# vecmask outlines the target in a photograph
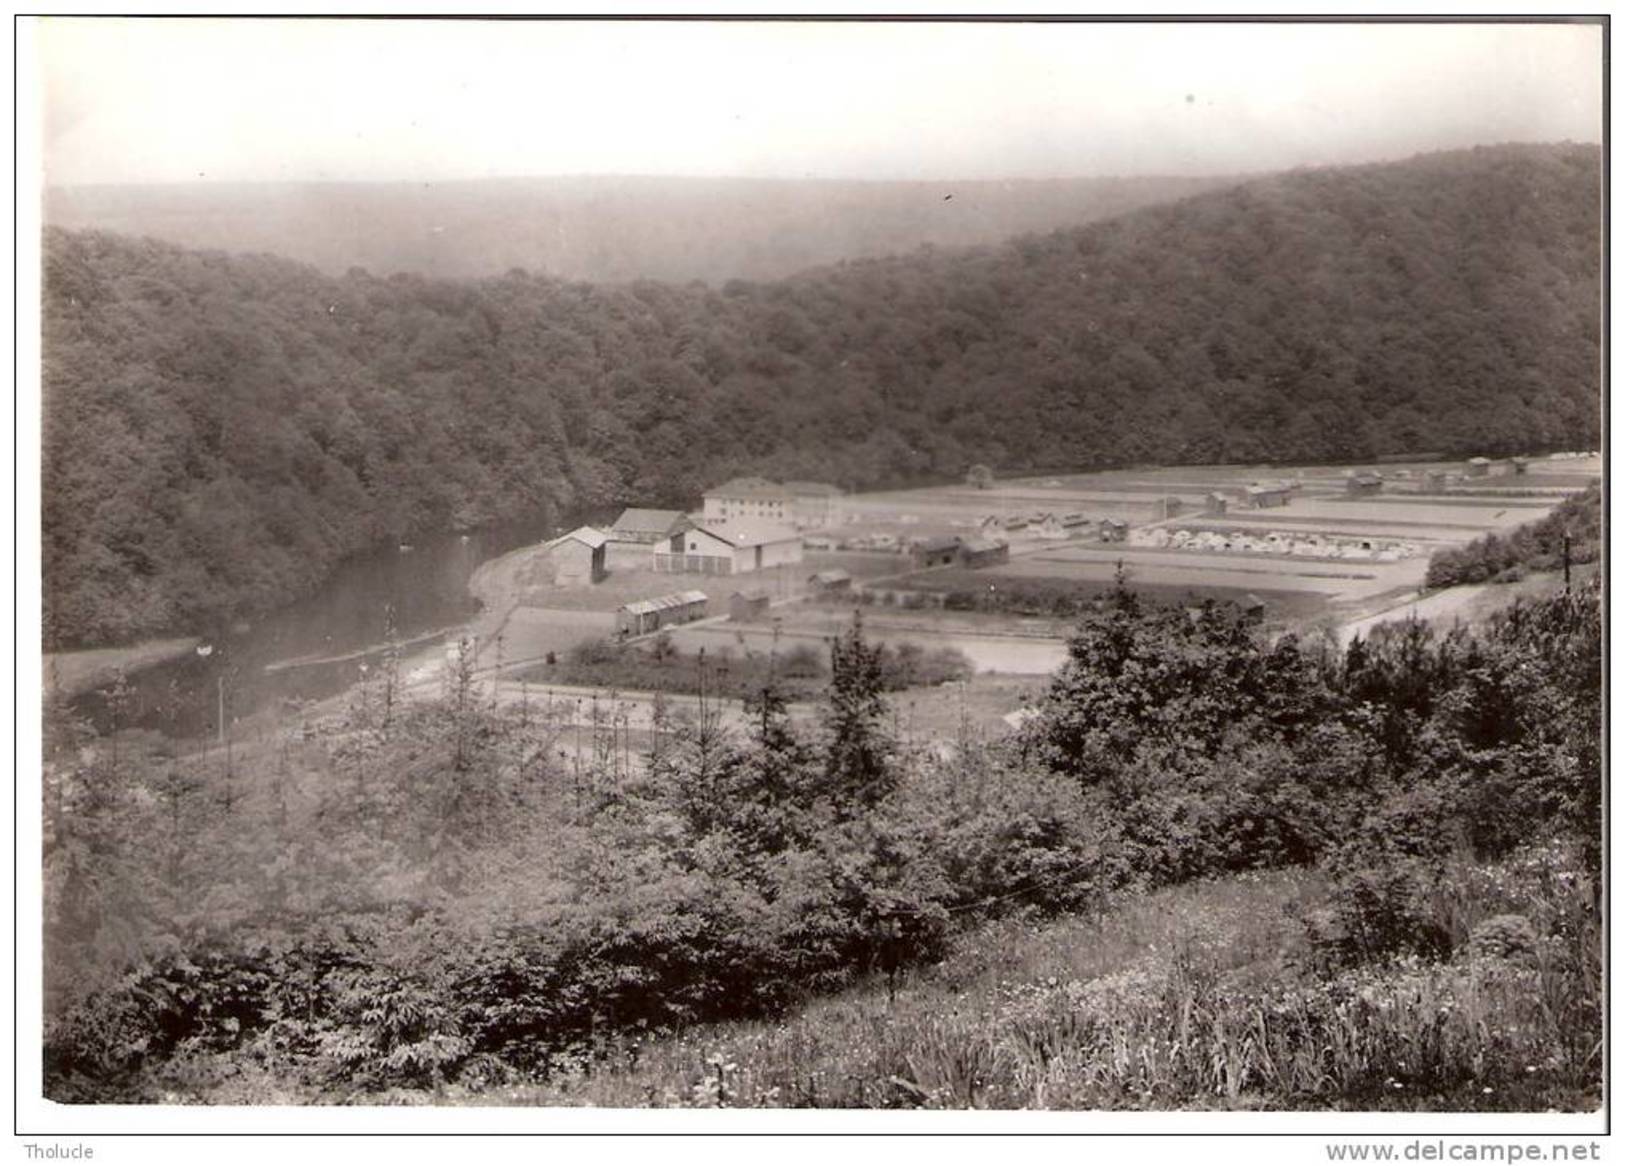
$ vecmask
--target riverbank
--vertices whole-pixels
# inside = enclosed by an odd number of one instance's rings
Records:
[[[121,672],[125,675],[187,656],[196,650],[202,641],[196,636],[143,641],[130,646],[45,654],[43,658],[43,681],[46,690],[59,696],[71,698],[114,683]]]

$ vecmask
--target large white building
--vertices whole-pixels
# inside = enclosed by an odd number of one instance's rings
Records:
[[[842,521],[841,490],[834,485],[807,481],[793,481],[780,484],[761,477],[736,477],[704,493],[703,519],[707,526],[743,520],[776,522],[800,529],[813,529],[836,525]]]
[[[787,523],[793,521],[792,496],[783,486],[760,477],[736,477],[704,493],[703,519],[707,526],[741,521]]]

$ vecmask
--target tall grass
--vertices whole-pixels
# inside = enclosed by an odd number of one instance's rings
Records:
[[[1428,964],[1414,957],[1336,972],[1325,971],[1301,920],[1329,890],[1322,876],[1301,869],[1180,887],[1132,900],[1102,919],[1037,927],[1006,921],[966,937],[942,964],[907,981],[893,1002],[879,985],[820,1002],[781,1022],[713,1026],[660,1042],[624,1045],[606,1060],[544,1085],[433,1099],[545,1105],[1141,1109],[1202,1108],[1502,1110],[1593,1108],[1600,1091],[1600,942],[1588,890],[1562,875],[1562,855],[1542,851],[1516,865],[1457,868],[1439,905],[1462,942],[1450,961]],[[1527,945],[1475,943],[1470,937],[1511,906],[1529,921]]]

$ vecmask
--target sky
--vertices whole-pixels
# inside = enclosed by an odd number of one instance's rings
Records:
[[[51,183],[303,180],[439,181],[494,176],[613,174],[919,179],[1233,173],[1398,158],[1429,150],[1508,141],[1601,141],[1602,35],[1599,25],[1189,24],[379,21],[47,18],[34,24],[44,174]]]

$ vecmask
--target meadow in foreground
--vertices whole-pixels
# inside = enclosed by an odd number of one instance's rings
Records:
[[[1307,869],[1244,875],[1164,890],[1129,900],[1099,920],[1002,921],[965,936],[940,964],[909,975],[895,991],[878,979],[780,1020],[707,1026],[670,1040],[620,1046],[609,1061],[585,1065],[545,1085],[498,1090],[384,1094],[373,1101],[612,1106],[1146,1109],[1585,1110],[1600,1105],[1601,1026],[1599,924],[1569,855],[1544,847],[1491,867],[1454,863],[1432,908],[1459,953],[1443,963],[1412,956],[1334,972],[1325,964],[1327,877]]]

